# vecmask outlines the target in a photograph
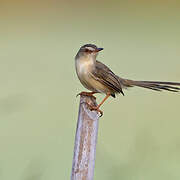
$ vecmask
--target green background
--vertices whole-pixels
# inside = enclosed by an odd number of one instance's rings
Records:
[[[76,76],[74,65],[74,58],[80,46],[89,43],[94,43],[105,50],[99,54],[98,59],[108,65],[114,72],[122,77],[137,80],[149,80],[180,81],[180,1],[163,1],[159,0],[145,1],[141,0],[127,1],[49,1],[20,1],[0,0],[0,7],[0,180],[61,180],[70,179],[75,133],[77,118],[79,99],[74,96],[84,89]],[[95,180],[109,180],[113,179],[134,180],[150,180],[154,179],[165,180],[180,180],[180,94],[165,92],[161,93],[138,88],[133,88],[125,91],[125,97],[120,95],[115,99],[109,98],[102,108],[104,116],[100,118],[95,170]],[[97,95],[98,102],[105,96]]]

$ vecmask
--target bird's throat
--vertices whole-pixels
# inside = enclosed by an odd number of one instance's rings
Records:
[[[76,68],[77,72],[79,75],[84,74],[86,74],[92,71],[95,67],[95,62],[96,60],[92,58],[78,58],[80,59],[76,59]]]

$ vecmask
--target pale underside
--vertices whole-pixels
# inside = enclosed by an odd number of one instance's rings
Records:
[[[76,65],[78,65],[75,67],[77,67],[76,69],[78,77],[83,86],[89,90],[95,92],[103,93],[107,93],[109,91],[103,84],[96,80],[93,74],[92,73],[93,67],[91,66],[92,62],[88,61],[83,61],[79,60]]]

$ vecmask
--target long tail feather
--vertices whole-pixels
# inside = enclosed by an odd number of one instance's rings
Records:
[[[136,86],[145,88],[157,91],[161,91],[164,90],[174,92],[180,92],[180,87],[176,87],[179,86],[180,86],[180,83],[174,82],[169,82],[153,81],[136,81],[124,79],[122,80],[121,78],[120,82],[124,85],[123,86],[127,87],[131,87]]]

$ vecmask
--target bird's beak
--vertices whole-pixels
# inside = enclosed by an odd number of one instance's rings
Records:
[[[98,52],[103,50],[105,48],[98,48],[94,51]]]

